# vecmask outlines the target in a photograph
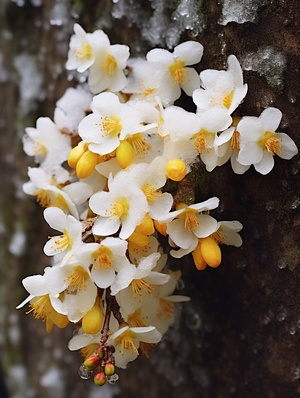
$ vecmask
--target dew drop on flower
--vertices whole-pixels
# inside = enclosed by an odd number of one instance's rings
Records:
[[[88,371],[86,367],[85,368],[84,364],[81,364],[80,369],[79,367],[78,373],[80,377],[81,378],[85,380],[89,379],[92,376],[93,372],[94,371]]]
[[[118,373],[117,375],[116,373],[110,376],[107,376],[107,380],[109,384],[113,384],[112,385],[117,383],[119,379]]]

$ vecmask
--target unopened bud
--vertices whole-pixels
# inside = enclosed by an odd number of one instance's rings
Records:
[[[124,169],[131,165],[134,160],[134,153],[133,149],[131,145],[128,141],[121,141],[116,151],[116,159],[119,165],[122,169]]]
[[[106,376],[112,376],[115,372],[115,366],[113,364],[109,363],[108,362],[105,366],[104,371]]]
[[[78,161],[76,165],[76,173],[79,179],[80,178],[86,178],[92,174],[95,169],[95,167],[97,164],[98,159],[98,155],[88,150],[87,151],[83,153],[83,154]]]
[[[103,309],[100,297],[97,297],[97,298],[93,307],[83,316],[82,321],[82,328],[86,334],[95,334],[99,332],[102,326],[103,322],[104,315],[103,313]]]
[[[76,167],[77,164],[81,157],[85,152],[87,149],[87,144],[80,144],[82,145],[78,145],[71,150],[68,157],[68,162],[69,166],[73,168]]]
[[[154,220],[154,225],[157,231],[164,236],[168,235],[167,234],[167,223],[161,223],[156,220]]]
[[[103,386],[106,383],[107,379],[107,378],[104,372],[103,371],[99,371],[94,374],[94,381],[95,385],[99,386]]]
[[[200,239],[197,246],[194,250],[192,254],[195,265],[198,270],[204,270],[207,266],[207,265],[203,257],[201,250],[201,243]]]
[[[84,362],[84,366],[90,371],[94,369],[99,365],[100,359],[95,355],[90,355],[90,356],[86,358]]]
[[[219,246],[216,241],[212,238],[210,237],[206,237],[201,240],[201,251],[203,258],[207,264],[208,265],[213,268],[217,268],[221,263],[221,251]]]
[[[149,235],[153,234],[155,231],[152,218],[150,217],[148,213],[144,216],[144,217],[141,224],[139,224],[136,228],[136,230],[142,233],[142,234]]]
[[[180,181],[185,177],[186,173],[186,165],[181,159],[177,158],[169,161],[166,165],[166,177],[174,181]]]

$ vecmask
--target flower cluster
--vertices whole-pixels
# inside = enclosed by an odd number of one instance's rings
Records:
[[[167,262],[167,252],[176,259],[191,253],[197,270],[203,270],[208,266],[216,269],[221,263],[221,244],[239,247],[242,243],[239,233],[243,225],[237,221],[218,221],[210,213],[220,205],[217,197],[208,198],[201,203],[194,203],[190,196],[182,194],[188,184],[188,176],[196,163],[202,162],[208,172],[230,160],[234,173],[243,174],[252,164],[259,173],[266,174],[273,168],[275,154],[285,159],[291,159],[298,151],[294,143],[286,134],[276,132],[281,119],[281,111],[269,107],[258,117],[233,118],[232,114],[243,100],[247,92],[239,63],[234,55],[228,56],[228,70],[204,70],[199,75],[191,65],[200,63],[204,47],[198,42],[188,41],[178,45],[172,53],[164,49],[154,49],[148,52],[145,59],[130,59],[128,45],[111,45],[108,37],[101,29],[87,34],[80,25],[75,24],[66,67],[88,75],[88,84],[68,89],[62,98],[57,102],[53,121],[46,117],[38,118],[36,128],[27,128],[24,137],[24,151],[35,159],[39,166],[28,169],[29,181],[24,184],[24,192],[35,196],[37,201],[44,207],[44,218],[51,228],[60,233],[48,239],[43,252],[53,259],[42,275],[29,276],[22,281],[29,295],[19,308],[28,303],[34,316],[46,322],[46,330],[50,333],[54,325],[63,328],[71,322],[75,324],[77,332],[69,342],[70,350],[81,350],[85,360],[79,371],[82,378],[93,376],[96,385],[102,385],[107,381],[113,384],[118,378],[114,367],[123,368],[141,353],[148,355],[173,323],[176,303],[188,301],[189,297],[174,294],[181,275],[179,271],[172,271]],[[195,104],[196,112],[190,112],[175,104],[183,91]]]

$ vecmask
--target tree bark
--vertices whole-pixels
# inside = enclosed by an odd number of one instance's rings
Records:
[[[120,381],[116,386],[104,386],[105,394],[114,396],[186,398],[257,397],[296,397],[300,392],[300,299],[299,295],[300,277],[300,155],[289,161],[275,158],[275,167],[269,175],[263,176],[251,169],[241,176],[235,175],[228,164],[203,175],[195,193],[197,202],[214,195],[221,199],[218,220],[240,220],[243,224],[242,236],[244,242],[242,248],[222,247],[223,259],[221,267],[198,272],[188,256],[173,266],[182,269],[185,286],[182,291],[193,299],[181,306],[176,322],[149,360],[140,357],[124,371],[119,371]],[[90,397],[98,391],[91,381],[83,381],[76,374],[81,362],[80,354],[68,352],[67,344],[73,329],[57,330],[47,336],[43,324],[15,307],[26,297],[20,281],[26,276],[43,272],[49,261],[41,251],[49,233],[42,216],[42,210],[22,193],[22,183],[27,180],[27,167],[32,163],[23,153],[21,139],[25,126],[35,126],[36,117],[45,116],[52,118],[55,102],[74,81],[64,69],[69,40],[74,22],[78,22],[88,31],[103,27],[113,43],[130,44],[132,54],[145,54],[153,45],[153,24],[146,30],[145,21],[151,21],[156,2],[123,1],[115,5],[108,0],[72,1],[2,1],[0,10],[1,42],[0,64],[1,108],[0,163],[2,179],[0,231],[1,243],[0,293],[1,357],[3,372],[11,397]],[[288,133],[300,147],[299,121],[300,64],[299,33],[300,10],[298,0],[249,2],[254,20],[241,23],[241,13],[226,14],[230,1],[216,2],[205,0],[198,2],[199,16],[198,32],[182,30],[181,41],[191,38],[204,44],[204,57],[197,68],[199,72],[207,68],[225,69],[228,54],[235,54],[244,68],[244,79],[250,88],[245,100],[239,108],[240,115],[258,116],[268,106],[276,106],[284,113],[280,130]],[[161,2],[166,21],[170,21],[179,2]],[[158,46],[166,47],[169,42],[163,32]],[[123,14],[118,7],[125,5]]]

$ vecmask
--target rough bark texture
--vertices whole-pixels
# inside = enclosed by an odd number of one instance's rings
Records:
[[[184,292],[192,297],[192,301],[182,307],[178,320],[149,361],[141,358],[129,365],[127,371],[121,371],[119,385],[102,389],[103,396],[154,397],[210,398],[243,397],[296,397],[300,392],[300,293],[300,162],[298,156],[288,162],[277,158],[275,167],[269,175],[263,177],[252,169],[242,176],[235,175],[228,164],[207,174],[195,192],[198,201],[211,195],[220,197],[221,205],[218,218],[226,220],[237,219],[245,225],[242,233],[244,244],[240,249],[226,247],[223,251],[223,263],[219,269],[198,272],[188,258],[176,265],[183,270]],[[97,391],[92,382],[80,380],[76,373],[81,361],[78,354],[68,352],[66,344],[73,330],[55,330],[53,334],[45,336],[44,325],[23,311],[16,313],[15,306],[25,297],[20,281],[25,276],[42,272],[47,263],[41,249],[48,234],[40,208],[22,194],[20,184],[28,179],[26,173],[30,160],[23,154],[20,138],[26,126],[34,126],[36,118],[41,115],[52,117],[55,102],[63,93],[68,84],[63,67],[73,23],[77,20],[88,31],[100,26],[106,30],[112,42],[133,45],[132,51],[143,53],[150,49],[150,44],[140,36],[139,24],[129,23],[129,19],[114,20],[111,15],[112,2],[108,1],[94,1],[71,3],[63,1],[71,15],[59,19],[64,23],[58,25],[53,16],[54,2],[46,0],[40,6],[34,6],[34,1],[19,7],[16,2],[2,1],[0,10],[1,44],[0,86],[1,132],[0,136],[2,181],[0,230],[1,238],[0,292],[1,298],[1,359],[4,376],[12,397],[94,397]],[[240,109],[241,114],[258,116],[266,106],[277,106],[283,113],[281,130],[289,134],[300,148],[299,119],[299,49],[299,28],[300,14],[298,0],[265,2],[258,10],[257,22],[218,24],[223,5],[207,0],[201,6],[206,23],[203,31],[193,38],[204,44],[205,52],[199,70],[209,68],[224,69],[228,54],[234,54],[242,61],[249,54],[271,46],[284,55],[286,62],[276,79],[274,68],[269,72],[245,71],[244,78],[249,86],[249,92]],[[39,94],[26,98],[26,90],[21,90],[23,58],[17,58],[21,54],[30,55],[38,67],[41,83]],[[142,10],[146,19],[152,13],[149,3]],[[58,368],[60,375],[55,386],[51,382]],[[139,1],[128,1],[131,7],[142,7]],[[16,241],[19,249],[8,249]],[[170,11],[176,2],[167,2]],[[183,40],[190,36],[187,32],[182,35]],[[33,75],[31,84],[38,84]],[[25,236],[24,250],[20,247]],[[24,232],[18,238],[17,231]],[[75,10],[79,18],[75,20]]]

